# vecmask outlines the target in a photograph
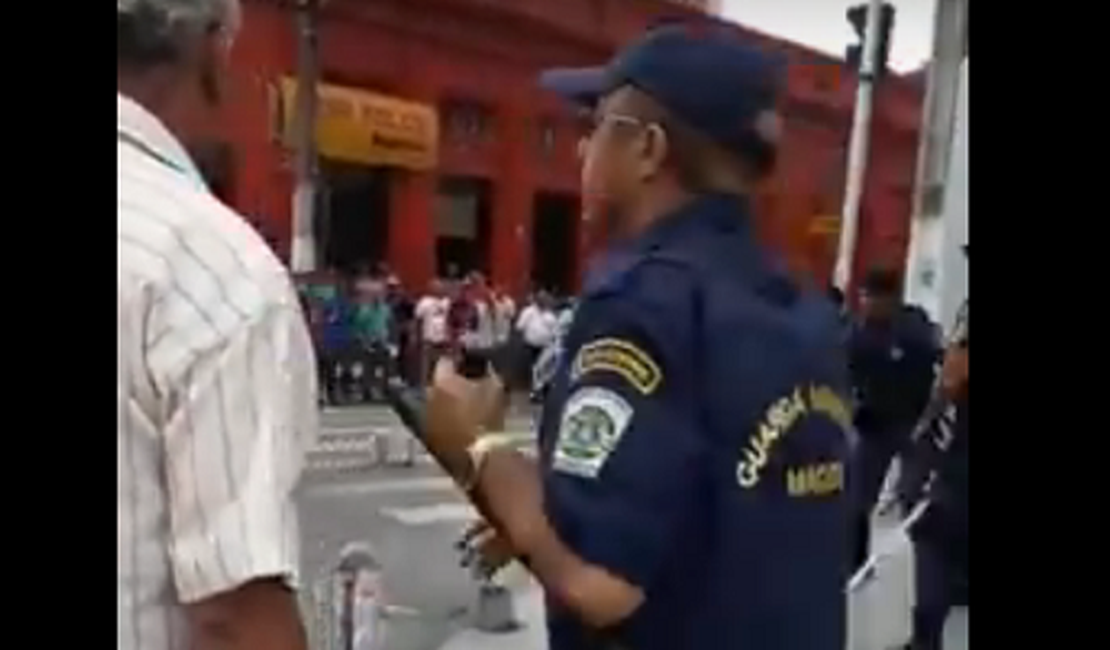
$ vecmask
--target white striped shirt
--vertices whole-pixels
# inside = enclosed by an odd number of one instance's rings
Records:
[[[287,272],[246,222],[210,195],[180,144],[153,115],[128,98],[118,96],[118,648],[122,650],[188,649],[181,606],[233,589],[255,578],[280,577],[295,585],[299,559],[299,535],[292,495],[306,451],[317,431],[316,385],[312,346]]]

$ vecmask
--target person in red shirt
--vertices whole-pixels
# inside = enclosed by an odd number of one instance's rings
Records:
[[[475,319],[473,304],[470,298],[469,279],[451,286],[448,291],[450,302],[447,319],[448,335],[448,343],[451,354],[456,357],[462,348],[462,343],[467,332],[472,328],[472,324]]]

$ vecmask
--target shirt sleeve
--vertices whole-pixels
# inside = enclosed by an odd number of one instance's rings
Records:
[[[654,278],[668,288],[667,295],[612,296],[586,300],[576,320],[575,339],[581,341],[570,362],[570,388],[558,418],[556,437],[545,468],[545,495],[550,513],[562,540],[588,563],[599,566],[644,589],[649,589],[666,557],[675,550],[696,508],[706,475],[707,443],[698,414],[693,332],[687,321],[693,318],[692,294],[681,289],[682,278]]]
[[[261,578],[279,578],[296,588],[299,559],[299,534],[293,492],[301,471],[304,455],[317,433],[316,383],[311,345],[296,303],[282,296],[254,301],[258,305],[231,317],[226,306],[210,309],[210,317],[194,304],[194,312],[202,316],[185,319],[186,309],[168,296],[161,310],[179,314],[173,329],[148,351],[149,367],[164,388],[165,418],[162,428],[169,517],[168,555],[178,593],[183,603],[202,600]]]

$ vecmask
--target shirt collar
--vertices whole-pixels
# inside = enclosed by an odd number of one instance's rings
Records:
[[[711,193],[698,196],[680,209],[649,226],[647,230],[628,243],[630,251],[645,253],[655,249],[664,243],[688,233],[707,230],[712,231],[746,234],[749,226],[749,203],[747,197],[717,193]]]
[[[117,132],[120,139],[135,147],[158,162],[182,173],[203,186],[205,181],[193,161],[182,145],[156,116],[138,103],[121,93],[117,93]]]
[[[705,194],[697,197],[675,212],[660,219],[639,235],[631,239],[614,243],[589,266],[584,287],[587,293],[603,286],[636,264],[642,257],[668,243],[672,243],[688,234],[705,231],[737,234],[745,238],[749,230],[749,203],[745,197],[722,194]]]

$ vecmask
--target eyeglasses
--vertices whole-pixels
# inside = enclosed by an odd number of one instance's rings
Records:
[[[617,124],[621,124],[643,128],[650,125],[652,123],[636,117],[618,113],[591,113],[586,116],[587,124],[587,131],[590,136],[600,129],[606,122]]]

